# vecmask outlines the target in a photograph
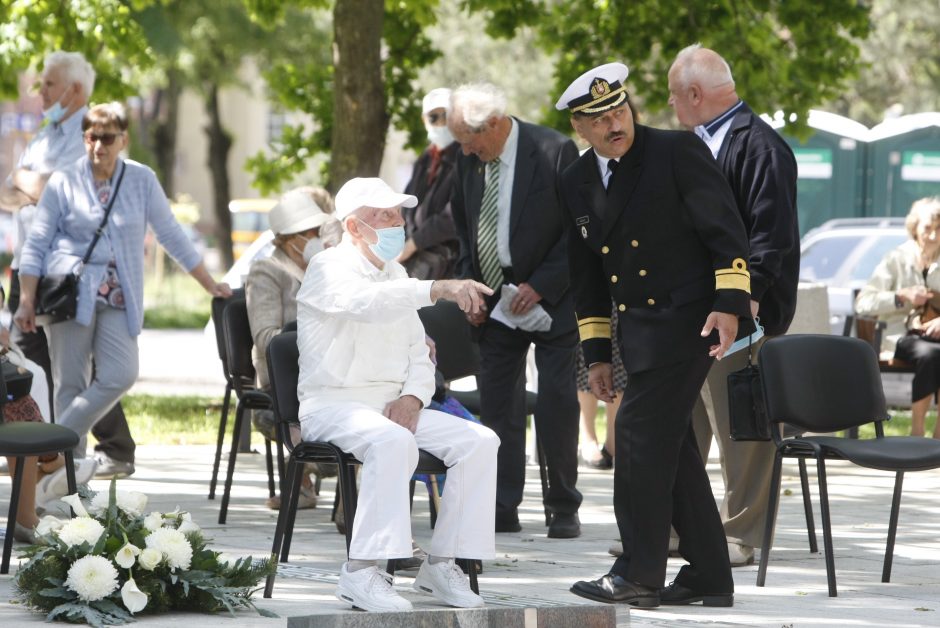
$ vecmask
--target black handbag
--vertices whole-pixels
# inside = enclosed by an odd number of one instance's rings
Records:
[[[25,396],[29,395],[31,389],[33,376],[32,372],[25,368],[14,364],[5,352],[0,357],[0,370],[2,370],[2,378],[4,386],[4,391],[0,391],[2,394],[2,400],[0,403],[4,403],[17,400]]]
[[[40,278],[37,287],[35,314],[42,324],[51,324],[74,319],[77,313],[80,277],[85,265],[89,261],[93,251],[104,230],[124,176],[125,168],[122,162],[120,174],[102,219],[85,254],[75,270],[66,274],[45,275]]]
[[[765,407],[759,368],[751,360],[752,343],[750,341],[747,349],[748,361],[747,366],[743,369],[728,374],[728,382],[730,430],[731,439],[735,441],[766,441],[771,440],[771,429]]]

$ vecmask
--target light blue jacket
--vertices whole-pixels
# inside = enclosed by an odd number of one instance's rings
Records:
[[[76,323],[90,325],[95,303],[95,294],[104,277],[108,262],[114,257],[124,294],[129,336],[136,337],[140,332],[143,320],[143,284],[144,240],[148,224],[167,252],[188,272],[201,262],[200,256],[173,216],[169,203],[154,173],[149,167],[131,160],[123,160],[115,169],[111,184],[113,191],[123,167],[125,172],[106,227],[81,275]],[[87,156],[51,176],[39,201],[37,212],[21,254],[19,271],[21,275],[65,274],[76,268],[87,250],[105,211],[95,195],[90,163]]]

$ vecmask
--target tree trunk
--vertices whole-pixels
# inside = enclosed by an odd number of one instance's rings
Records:
[[[383,0],[337,0],[333,13],[334,33],[333,53],[334,75],[334,95],[331,166],[328,187],[333,192],[349,179],[358,176],[377,176],[381,164],[389,118],[387,113],[382,72],[381,45],[385,9]]]
[[[152,131],[153,148],[156,161],[156,169],[166,195],[172,199],[175,195],[175,166],[179,109],[179,101],[181,93],[181,84],[179,72],[176,68],[170,68],[167,73],[168,82],[166,87],[160,90],[157,97],[157,104],[154,114],[155,120]]]
[[[230,186],[227,165],[227,159],[232,143],[231,137],[221,124],[218,97],[218,84],[210,83],[207,87],[205,106],[209,121],[205,129],[209,142],[207,164],[211,172],[213,192],[213,207],[216,220],[218,241],[224,267],[229,268],[234,262],[231,234],[231,217],[228,207],[230,199]]]

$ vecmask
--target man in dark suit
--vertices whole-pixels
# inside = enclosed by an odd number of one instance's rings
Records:
[[[522,500],[525,480],[525,368],[528,349],[534,343],[539,393],[534,418],[547,463],[549,486],[543,502],[552,515],[548,537],[571,538],[580,535],[578,511],[582,498],[576,488],[579,411],[575,386],[576,325],[570,292],[565,245],[565,222],[557,185],[561,171],[578,156],[573,142],[557,132],[506,116],[506,96],[492,84],[464,85],[453,92],[447,125],[464,152],[457,161],[458,185],[451,203],[461,249],[457,266],[457,277],[478,279],[496,291],[488,303],[489,310],[468,318],[477,329],[481,353],[481,420],[498,434],[502,442],[499,450],[495,525],[498,532],[515,532],[521,530],[517,509]],[[529,323],[542,310],[552,318],[547,330]],[[501,288],[518,286],[513,296],[501,297]]]
[[[702,602],[707,605],[732,606],[734,586],[720,519],[690,423],[693,406],[713,360],[722,358],[738,332],[738,316],[749,316],[749,281],[746,236],[729,187],[703,144],[689,134],[648,128],[635,123],[624,83],[629,70],[621,63],[598,66],[575,80],[555,106],[570,109],[574,130],[592,145],[562,176],[563,200],[570,214],[569,257],[579,330],[592,391],[601,401],[613,399],[609,303],[615,301],[619,325],[619,344],[628,378],[616,424],[616,461],[614,479],[614,506],[624,551],[607,574],[596,580],[576,582],[571,589],[576,595],[603,602],[624,602],[641,607]],[[680,532],[679,552],[687,561],[672,584],[664,588],[670,524]]]
[[[796,202],[797,166],[791,149],[777,132],[755,114],[738,96],[728,63],[713,51],[694,44],[680,52],[669,71],[670,102],[680,123],[704,140],[732,188],[738,210],[749,235],[752,315],[758,316],[766,336],[753,344],[754,360],[766,337],[785,334],[795,312],[800,258],[799,234]],[[743,350],[712,366],[693,416],[693,424],[702,457],[707,460],[713,434],[718,442],[725,491],[720,510],[732,566],[746,565],[754,562],[754,548],[760,545],[765,522],[775,448],[772,442],[739,442],[731,441],[727,383],[728,374],[745,367],[749,351]]]

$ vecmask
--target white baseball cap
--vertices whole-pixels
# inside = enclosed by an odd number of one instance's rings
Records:
[[[422,103],[422,113],[427,114],[435,109],[440,108],[449,109],[451,90],[447,88],[436,88],[427,93],[424,97]]]
[[[334,200],[336,217],[342,220],[361,207],[382,208],[388,208],[402,206],[410,208],[416,206],[418,201],[416,196],[394,192],[382,179],[373,177],[369,178],[357,177],[346,182],[337,193]]]
[[[319,227],[333,219],[331,215],[324,212],[314,200],[310,194],[302,190],[294,189],[281,196],[278,203],[272,208],[268,216],[269,226],[274,235],[286,235],[298,233]]]

